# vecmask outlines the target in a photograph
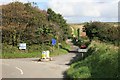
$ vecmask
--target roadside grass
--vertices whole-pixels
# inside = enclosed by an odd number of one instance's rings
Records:
[[[50,52],[50,56],[55,56],[62,55],[68,53],[66,50],[62,49],[55,49],[55,50]]]
[[[2,54],[2,58],[7,58],[5,59],[12,58],[26,58],[39,57],[41,56],[41,53],[39,52],[34,52],[30,53],[4,53]]]
[[[31,58],[36,57],[37,58],[41,58],[42,51],[49,50],[50,52],[50,56],[55,56],[65,54],[69,53],[68,52],[67,50],[60,48],[57,47],[59,46],[55,46],[53,51],[52,47],[53,48],[52,46],[48,46],[44,45],[45,46],[37,45],[28,46],[26,50],[19,50],[18,47],[4,44],[3,47],[2,51],[1,58]],[[62,43],[63,45],[62,46],[67,49],[70,49],[70,45],[65,43],[66,42]]]
[[[74,35],[77,36],[77,29],[73,28],[74,30]]]
[[[40,58],[42,53],[41,50],[40,52],[36,52],[26,53],[4,53],[2,54],[2,58],[8,58],[6,59],[11,58],[34,58],[32,57],[36,58]],[[64,54],[65,54],[69,53],[65,50],[61,49],[55,49],[54,51],[50,51],[50,56],[53,57],[51,56],[56,56]]]
[[[71,25],[71,26],[73,30],[72,31],[73,35],[77,36],[77,31],[78,27],[77,29],[74,25]]]
[[[70,50],[71,48],[69,43],[63,42],[62,45],[62,47],[67,49]]]
[[[0,60],[2,57],[2,53],[0,53]]]
[[[86,57],[85,58],[81,60],[81,59],[76,62],[73,63],[67,71],[67,77],[72,78],[96,78],[93,80],[97,80],[99,78],[117,78],[119,76],[118,73],[118,47],[113,45],[97,41],[93,41],[89,47],[91,50],[92,48],[92,50],[88,52]]]
[[[59,45],[59,49],[57,45],[53,51],[52,50],[51,48],[50,55],[52,56],[56,56],[66,54],[69,52],[67,51],[71,49],[70,44],[68,44],[65,42],[60,43],[62,44],[61,47]]]

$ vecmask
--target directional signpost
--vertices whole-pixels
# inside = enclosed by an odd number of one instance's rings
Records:
[[[56,39],[53,38],[52,41],[52,42],[53,47],[56,43]]]
[[[53,49],[54,51],[54,45],[56,45],[56,39],[53,38],[52,41]]]

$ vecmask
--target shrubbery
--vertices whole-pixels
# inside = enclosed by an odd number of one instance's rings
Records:
[[[91,40],[95,38],[97,39],[97,38],[102,41],[106,42],[110,42],[116,45],[119,45],[120,41],[119,34],[119,28],[120,26],[115,26],[107,23],[99,22],[89,22],[91,23],[86,23],[84,27],[85,27],[87,35],[89,38]]]
[[[97,80],[103,78],[113,79],[117,80],[120,75],[118,70],[119,68],[119,61],[117,60],[120,60],[118,56],[120,55],[118,55],[120,52],[118,52],[120,40],[119,36],[120,30],[119,32],[120,28],[119,26],[115,26],[107,23],[99,22],[89,22],[91,23],[86,23],[84,27],[85,27],[86,33],[89,39],[88,42],[81,42],[82,40],[77,43],[79,45],[84,44],[89,45],[88,48],[88,52],[83,54],[85,55],[82,58],[81,55],[78,59],[76,56],[77,60],[73,61],[73,63],[69,69],[68,68],[67,74],[69,78],[74,78],[76,79],[81,78],[81,80],[85,78],[91,79],[93,80]],[[90,44],[89,42],[90,39]],[[80,54],[82,53],[77,53]]]
[[[55,56],[68,53],[68,51],[67,50],[71,49],[70,48],[70,45],[69,45],[64,42],[62,43],[63,45],[62,46],[64,49],[61,48],[58,48],[57,44],[55,47],[54,45],[54,51],[52,46],[46,45],[36,45],[36,44],[29,46],[28,45],[26,50],[20,50],[19,51],[18,46],[14,46],[6,44],[3,44],[2,51],[2,55],[0,55],[0,58],[24,58],[39,57],[40,59],[42,52],[42,51],[49,50],[50,52],[50,56]],[[64,50],[66,49],[68,49],[66,50]]]
[[[56,14],[52,9],[48,9],[47,11],[41,10],[35,6],[31,6],[34,4],[30,3],[13,2],[6,5],[2,5],[2,17],[3,21],[2,28],[2,43],[7,43],[7,44],[15,46],[22,42],[24,42],[28,44],[29,45],[35,44],[39,44],[39,45],[43,43],[43,42],[47,43],[46,42],[50,43],[52,38],[56,38],[58,42],[61,42],[66,40],[68,36],[68,34],[71,34],[71,30],[69,26],[68,26],[66,22],[60,14]]]
[[[93,41],[89,47],[90,49],[92,49],[85,54],[89,54],[84,56],[86,57],[82,60],[79,60],[71,65],[72,66],[68,69],[67,74],[69,78],[93,78],[94,80],[98,80],[98,78],[117,78],[119,76],[118,71],[118,47],[111,45],[107,43],[94,42]]]
[[[57,44],[65,42],[65,41],[71,33],[71,29],[67,24],[62,15],[56,13],[51,9],[49,8],[47,11],[41,10],[36,6],[32,3],[25,3],[17,2],[18,1],[14,2],[4,5],[0,6],[2,7],[2,37],[3,51],[4,55],[5,53],[9,54],[20,53],[32,53],[37,52],[37,53],[47,48],[51,49],[52,46],[51,43],[52,38],[54,38],[57,40]],[[22,51],[18,49],[18,44],[20,43],[26,43],[27,45],[27,50],[24,50],[27,52],[22,52]]]

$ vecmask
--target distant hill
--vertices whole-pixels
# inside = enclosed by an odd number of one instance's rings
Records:
[[[83,25],[87,23],[88,22],[85,22],[81,23],[67,23],[70,25]],[[117,22],[102,22],[105,23],[112,24],[113,26],[113,24],[117,25],[119,23]]]
[[[116,27],[118,26],[118,22],[103,22],[111,25],[112,25]]]

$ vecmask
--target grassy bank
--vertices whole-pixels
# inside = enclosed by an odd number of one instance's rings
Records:
[[[40,59],[42,51],[37,51],[39,52],[35,51],[37,52],[27,52],[27,53],[23,51],[24,52],[18,53],[4,53],[2,54],[2,58],[31,58],[35,57],[38,58],[39,57]],[[56,56],[64,54],[65,54],[69,53],[65,50],[61,49],[55,49],[55,50],[50,52],[50,56]]]
[[[60,48],[58,48],[57,44],[55,47],[54,45],[54,50],[52,46],[51,46],[46,45],[48,46],[44,45],[45,46],[38,45],[34,45],[28,46],[26,50],[19,50],[18,47],[4,44],[2,48],[2,56],[1,54],[2,58],[26,58],[39,57],[40,59],[42,52],[42,51],[47,50],[51,51],[50,52],[50,56],[55,56],[69,53],[67,51],[67,50]],[[61,43],[64,44],[61,46],[67,49],[70,49],[70,45],[65,43]]]
[[[72,66],[68,69],[67,74],[69,78],[116,78],[118,75],[118,47],[112,45],[107,43],[95,42],[96,41],[92,42],[90,46],[89,47],[90,50],[89,51],[87,54],[87,55],[83,60],[79,60],[71,65]]]

